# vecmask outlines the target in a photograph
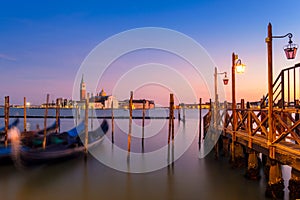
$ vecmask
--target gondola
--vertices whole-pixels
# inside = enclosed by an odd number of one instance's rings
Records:
[[[31,131],[23,132],[20,134],[22,146],[32,146],[32,143],[33,145],[36,140],[38,144],[41,139],[42,137],[43,139],[44,130],[33,130]],[[12,162],[12,146],[10,138],[8,138],[8,143],[6,147],[5,144],[5,133],[3,133],[3,139],[0,140],[0,164],[11,164]],[[47,137],[48,135],[54,134],[57,126],[55,120],[55,122],[46,128]],[[10,129],[17,126],[19,122],[19,119],[17,118],[7,127]],[[57,124],[60,125],[60,119]],[[0,130],[4,130],[6,129],[2,128]]]
[[[23,132],[21,134],[21,139],[24,146],[30,146],[28,147],[39,146],[43,144],[41,142],[44,136],[44,129],[40,130],[41,129],[37,129],[35,130]],[[56,134],[57,128],[58,127],[60,127],[60,120],[57,121],[59,122],[54,121],[51,125],[46,128],[46,135],[47,137],[51,135]]]
[[[46,148],[44,149],[41,147],[36,148],[22,147],[20,151],[20,155],[23,166],[24,165],[49,164],[54,163],[81,155],[84,153],[85,148],[80,138],[84,138],[84,125],[81,124],[74,128],[68,131],[62,133],[51,135],[47,138]],[[99,128],[93,131],[89,131],[88,136],[88,148],[100,143],[103,140],[105,135],[108,130],[108,124],[106,120],[103,121]]]

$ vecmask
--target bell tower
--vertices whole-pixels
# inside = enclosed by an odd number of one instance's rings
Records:
[[[83,74],[82,77],[80,85],[80,99],[81,101],[86,99],[86,85],[83,78]]]

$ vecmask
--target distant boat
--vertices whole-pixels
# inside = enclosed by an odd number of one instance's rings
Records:
[[[84,124],[82,123],[68,131],[62,133],[49,135],[47,138],[47,144],[45,150],[41,147],[35,148],[24,147],[20,149],[20,154],[23,164],[27,165],[31,165],[47,163],[51,163],[61,161],[70,158],[78,156],[84,153],[85,148],[83,144],[80,139],[80,137],[84,137]],[[89,131],[88,136],[89,141],[88,148],[100,143],[104,138],[105,135],[108,130],[108,124],[106,120],[103,121],[99,128],[93,131]]]

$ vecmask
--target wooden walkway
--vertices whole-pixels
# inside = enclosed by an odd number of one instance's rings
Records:
[[[273,113],[273,120],[274,122],[273,127],[274,132],[272,136],[272,142],[270,142],[270,138],[268,126],[268,109],[236,109],[236,131],[233,131],[233,113],[231,109],[227,109],[219,110],[217,119],[218,129],[222,131],[222,135],[229,138],[234,141],[256,151],[264,154],[278,161],[283,164],[288,165],[300,171],[300,122],[299,118],[300,110],[299,108],[286,108],[284,109],[274,108]]]

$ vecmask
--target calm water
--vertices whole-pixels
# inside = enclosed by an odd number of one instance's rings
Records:
[[[146,173],[127,173],[115,170],[103,164],[89,154],[86,162],[84,162],[84,156],[51,165],[45,165],[32,168],[18,168],[13,165],[4,165],[0,166],[0,199],[7,200],[62,199],[66,200],[87,199],[252,199],[265,199],[264,195],[265,189],[265,181],[263,177],[260,181],[251,181],[244,178],[245,169],[232,170],[228,162],[228,158],[222,158],[218,161],[214,160],[213,155],[209,155],[203,159],[199,159],[198,140],[198,135],[192,136],[190,128],[197,122],[198,110],[187,110],[187,121],[185,125],[181,122],[175,121],[175,135],[185,134],[186,138],[191,139],[192,143],[184,154],[171,165],[155,171]],[[167,144],[168,124],[168,120],[154,119],[145,121],[145,136],[144,153],[152,152],[163,147]],[[116,120],[115,135],[115,147],[122,149],[127,150],[128,120],[123,119]],[[141,120],[133,120],[132,135],[137,137],[132,137],[131,144],[131,153],[139,153],[142,151],[141,144],[141,139],[137,136],[142,133]],[[74,119],[62,119],[61,124],[61,130],[64,131],[74,126]],[[42,129],[43,119],[27,119],[32,130],[38,123]],[[287,182],[290,175],[289,168],[285,167],[283,170],[287,188]],[[152,111],[151,116],[156,115],[167,114],[166,110],[159,110],[159,114]],[[107,151],[104,142],[97,147],[101,151]],[[111,130],[108,130],[107,139],[109,141],[111,137]],[[22,130],[23,126],[22,118],[18,127]],[[179,148],[175,143],[174,148],[176,152]],[[48,119],[49,125],[55,119]],[[0,119],[0,125],[3,126],[3,119]],[[155,130],[155,127],[159,127],[159,131]],[[120,165],[125,165],[129,163],[120,163]],[[289,192],[286,189],[286,198]],[[96,120],[93,125],[96,126]]]

